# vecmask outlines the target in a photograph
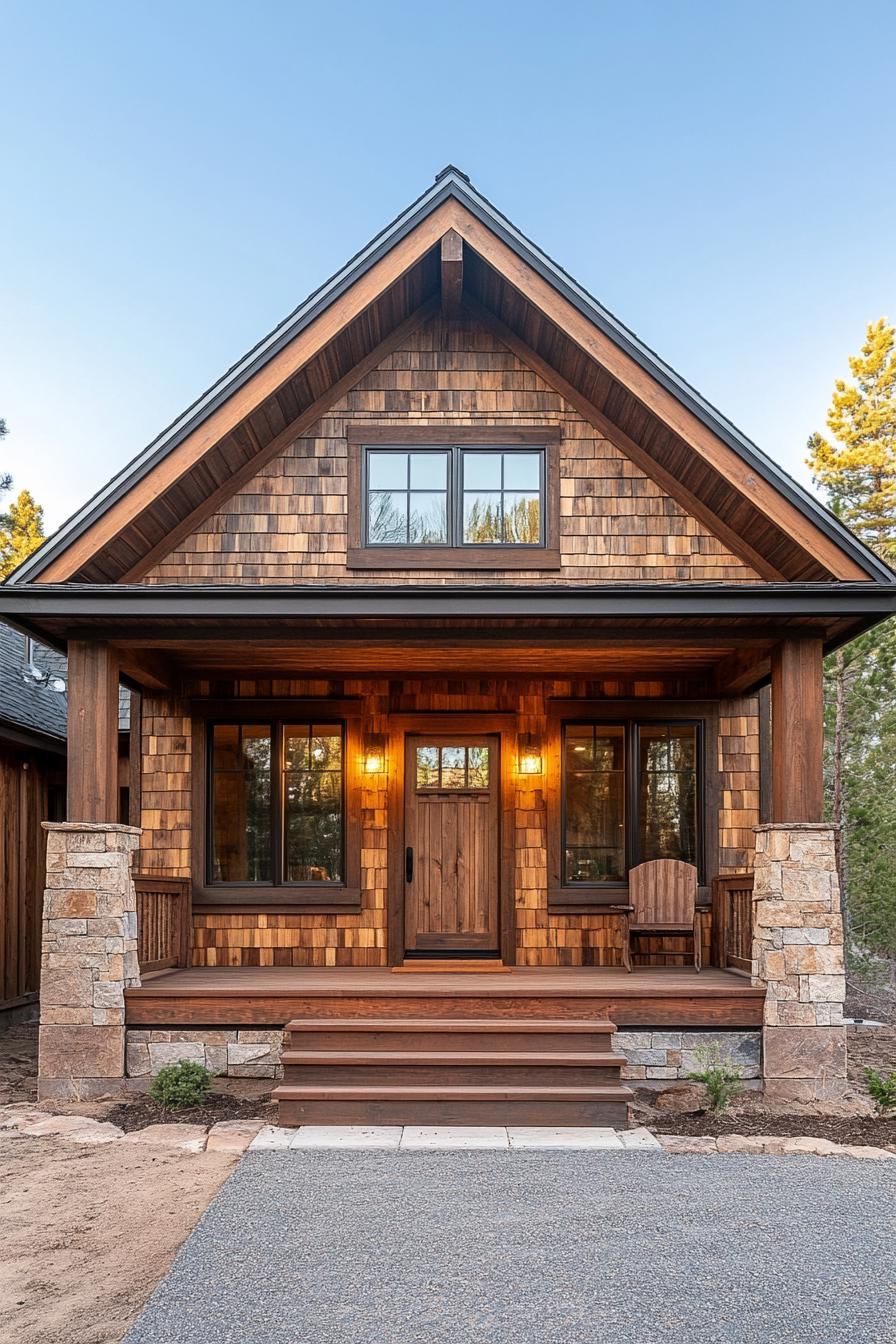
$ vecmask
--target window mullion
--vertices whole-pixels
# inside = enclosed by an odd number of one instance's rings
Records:
[[[283,748],[284,735],[282,722],[278,721],[271,725],[272,741],[272,776],[271,780],[272,822],[272,830],[271,843],[273,847],[272,864],[271,868],[274,886],[281,886],[283,881],[283,772],[284,765]]]

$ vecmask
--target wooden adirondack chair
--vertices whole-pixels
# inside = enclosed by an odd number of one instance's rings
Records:
[[[700,913],[697,907],[697,870],[695,866],[679,860],[656,860],[641,864],[628,872],[630,904],[626,913],[624,935],[624,966],[632,972],[632,939],[640,934],[692,934],[695,971],[699,973],[702,967]]]

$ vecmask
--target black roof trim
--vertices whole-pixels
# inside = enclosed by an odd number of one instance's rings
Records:
[[[827,583],[789,583],[738,585],[660,584],[554,585],[537,587],[340,585],[336,586],[112,585],[40,584],[0,588],[0,617],[12,620],[119,618],[219,619],[223,617],[246,619],[352,617],[456,617],[649,616],[783,615],[885,618],[896,611],[896,585],[834,581]],[[197,632],[182,626],[179,633],[186,639]]]
[[[642,341],[528,238],[472,186],[468,177],[451,164],[439,173],[433,185],[355,255],[345,266],[313,293],[99,491],[5,581],[15,585],[35,578],[68,546],[248,380],[437,207],[453,196],[462,204],[714,432],[830,538],[874,579],[896,585],[896,575],[814,496],[779,467]]]

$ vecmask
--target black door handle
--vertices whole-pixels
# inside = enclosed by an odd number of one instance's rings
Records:
[[[413,880],[414,864],[414,854],[413,847],[408,846],[406,849],[405,860],[405,870],[406,882],[410,884]]]

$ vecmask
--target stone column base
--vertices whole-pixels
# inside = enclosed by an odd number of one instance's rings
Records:
[[[843,1023],[845,980],[842,922],[832,826],[814,823],[767,824],[756,828],[753,903],[753,984],[766,987],[763,1034],[763,1077],[767,1095],[783,1099],[826,1100],[840,1098],[846,1091],[846,1032]]]
[[[136,899],[130,867],[141,829],[114,824],[43,823],[47,833],[47,885],[44,898],[41,975],[38,1095],[42,1097],[67,1097],[77,1100],[120,1088],[125,1074],[125,1027],[124,988],[138,985]]]

